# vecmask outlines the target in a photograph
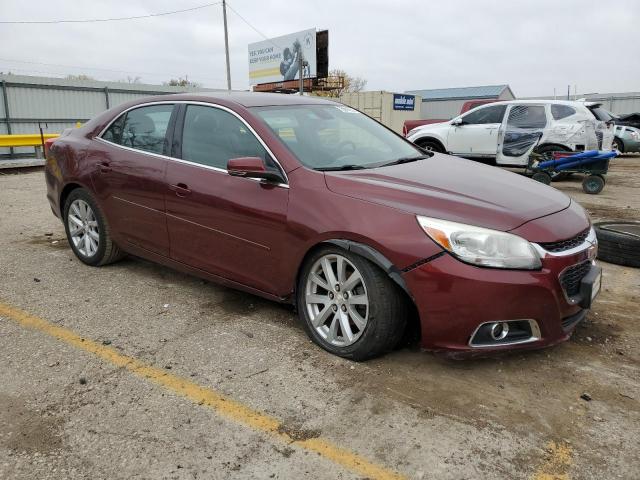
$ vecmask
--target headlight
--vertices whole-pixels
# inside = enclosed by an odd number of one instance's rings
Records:
[[[460,260],[472,264],[487,267],[514,269],[538,269],[542,267],[539,255],[530,242],[518,236],[509,233],[427,217],[417,216],[418,223],[429,237]]]

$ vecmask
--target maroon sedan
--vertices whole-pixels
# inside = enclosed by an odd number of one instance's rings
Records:
[[[295,303],[303,326],[315,343],[335,354],[359,361],[391,350],[414,319],[420,329],[423,348],[455,354],[541,347],[564,341],[585,316],[600,285],[600,268],[595,266],[596,240],[585,210],[554,189],[518,175],[451,156],[426,153],[372,119],[339,103],[308,97],[253,93],[187,94],[147,98],[113,108],[54,142],[46,166],[47,195],[55,215],[62,218],[72,250],[86,264],[101,267],[129,253],[276,301]]]

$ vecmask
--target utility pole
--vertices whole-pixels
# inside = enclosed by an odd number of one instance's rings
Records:
[[[304,69],[304,59],[302,54],[302,50],[300,50],[299,59],[299,95],[303,96],[304,88],[304,75],[303,77]]]
[[[226,66],[227,86],[228,90],[231,90],[230,61],[229,60],[228,34],[227,24],[226,5],[226,1],[222,0],[223,14],[224,32],[225,44]]]

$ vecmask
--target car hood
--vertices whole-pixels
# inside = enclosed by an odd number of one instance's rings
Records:
[[[449,120],[441,120],[443,121],[439,121],[432,123],[421,125],[411,130],[414,132],[425,131],[426,131],[430,129],[446,127],[450,126]]]
[[[551,187],[507,171],[449,155],[436,154],[427,159],[410,163],[364,170],[325,173],[327,188],[335,193],[391,207],[411,213],[504,231],[512,230],[529,221],[566,209],[572,203],[569,197]]]

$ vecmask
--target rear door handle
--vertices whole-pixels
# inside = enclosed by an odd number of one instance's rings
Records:
[[[107,173],[113,171],[107,162],[98,162],[96,165],[99,169],[101,173]]]
[[[191,191],[186,184],[182,183],[180,183],[173,185],[169,185],[170,190],[174,191],[177,196],[180,197],[184,197],[192,193],[191,192]]]

